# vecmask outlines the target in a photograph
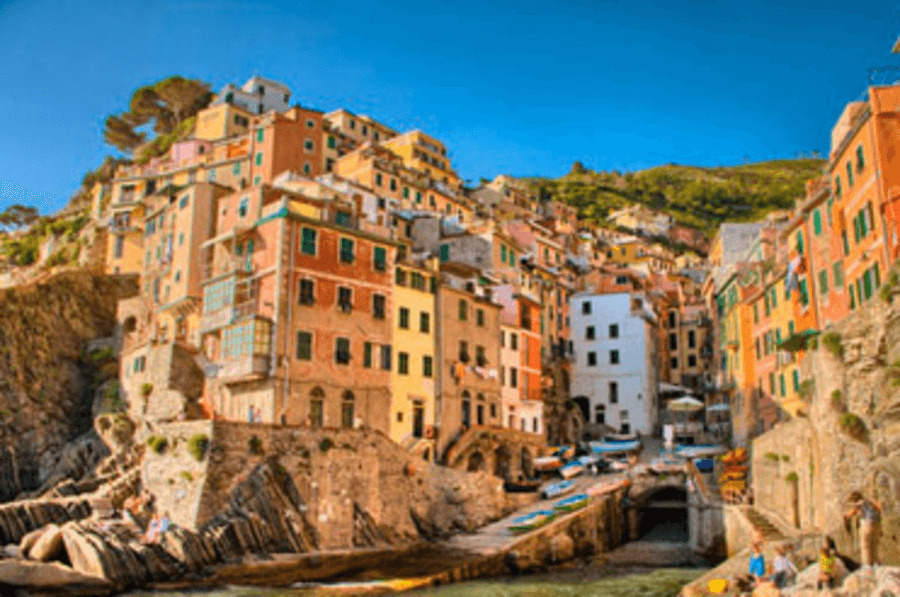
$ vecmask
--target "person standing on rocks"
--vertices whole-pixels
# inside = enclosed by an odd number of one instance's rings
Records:
[[[879,502],[866,499],[860,491],[854,491],[850,496],[849,501],[852,507],[845,515],[845,521],[857,516],[860,520],[860,542],[861,562],[863,570],[870,569],[877,564],[877,550],[880,534],[881,508]]]

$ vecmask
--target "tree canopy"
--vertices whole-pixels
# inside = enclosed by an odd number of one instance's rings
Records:
[[[0,227],[10,230],[19,228],[30,225],[39,219],[39,213],[36,208],[19,204],[10,205],[5,211],[0,212]]]
[[[104,141],[129,155],[149,141],[156,140],[148,138],[148,132],[152,131],[156,138],[164,137],[182,129],[182,123],[210,104],[213,95],[208,84],[195,79],[189,79],[179,76],[173,76],[148,86],[141,87],[133,93],[129,103],[129,110],[120,114],[107,116],[104,129]]]

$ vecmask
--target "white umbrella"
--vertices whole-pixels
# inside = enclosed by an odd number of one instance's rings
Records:
[[[704,408],[704,402],[690,396],[684,396],[677,399],[671,400],[667,403],[667,410],[674,411],[688,412],[700,410]]]
[[[717,403],[707,407],[707,412],[729,412],[731,409],[730,405],[726,403]]]

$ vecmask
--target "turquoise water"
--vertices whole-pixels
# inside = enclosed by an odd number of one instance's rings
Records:
[[[523,576],[524,577],[474,581],[403,593],[411,597],[572,597],[581,596],[604,597],[675,597],[681,588],[704,573],[704,569],[680,569],[639,570],[629,574],[606,574],[582,570]],[[375,594],[363,592],[337,592],[318,589],[248,588],[229,588],[209,591],[136,592],[128,597],[321,597],[333,595]]]

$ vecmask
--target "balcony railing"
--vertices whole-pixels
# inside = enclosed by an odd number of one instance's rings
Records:
[[[218,260],[204,265],[201,271],[201,282],[231,274],[248,274],[253,272],[252,261],[246,257],[233,257]]]
[[[265,377],[269,375],[270,355],[247,355],[235,359],[231,359],[217,363],[218,367],[217,377],[221,379],[230,379],[254,377]]]

